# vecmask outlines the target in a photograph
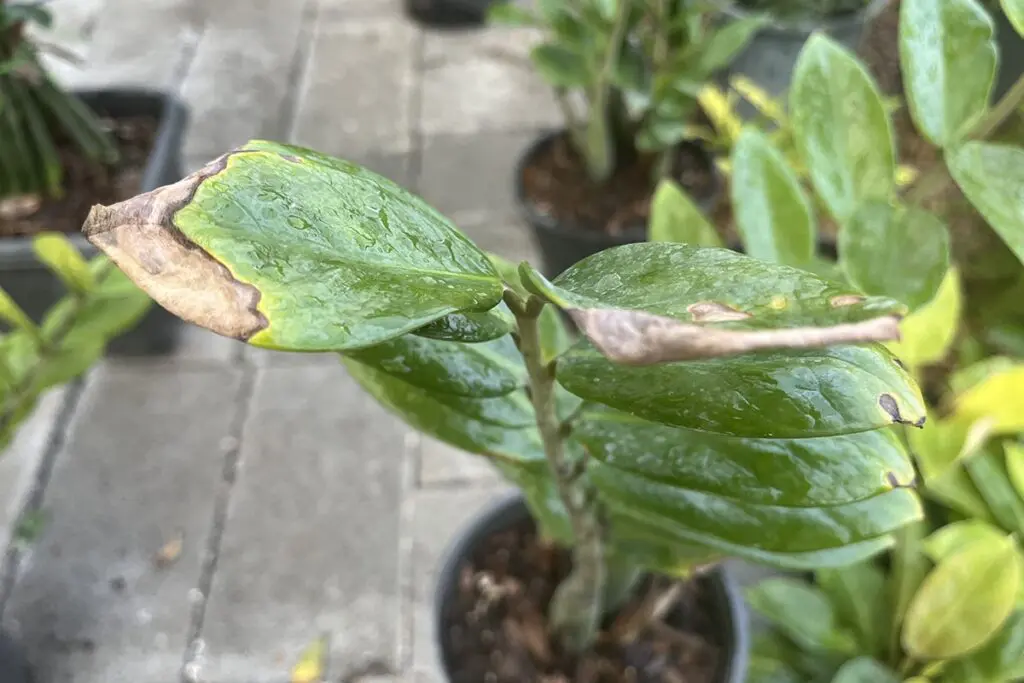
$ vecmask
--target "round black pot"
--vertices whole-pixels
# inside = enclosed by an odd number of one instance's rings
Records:
[[[406,14],[415,21],[425,26],[433,28],[447,28],[451,29],[479,27],[485,25],[488,9],[497,0],[404,0]]]
[[[508,528],[517,526],[531,519],[529,511],[520,495],[515,493],[497,501],[463,529],[451,545],[439,573],[436,589],[433,620],[440,667],[447,681],[451,682],[454,663],[444,626],[446,613],[455,598],[462,566],[466,560],[487,537]],[[722,665],[715,683],[744,683],[748,666],[750,636],[747,610],[739,588],[725,567],[721,566],[708,575],[719,628],[718,639],[721,644]]]
[[[544,274],[553,278],[584,258],[612,247],[646,241],[647,237],[646,225],[629,228],[616,235],[611,235],[595,230],[574,229],[561,225],[549,215],[539,212],[526,197],[523,179],[526,168],[543,152],[563,134],[560,130],[544,134],[528,147],[516,165],[514,182],[516,202],[521,215],[530,227],[536,244],[539,250]],[[723,188],[712,157],[703,146],[695,143],[685,143],[680,147],[696,151],[705,158],[714,181],[714,187],[710,196],[697,201],[699,207],[707,214],[716,204]]]
[[[112,118],[154,116],[159,122],[154,144],[142,176],[139,192],[145,192],[180,180],[183,176],[181,157],[183,138],[188,118],[186,107],[177,98],[163,93],[132,89],[88,91],[75,93],[83,102],[99,115]],[[37,323],[55,302],[65,295],[66,291],[60,282],[35,256],[31,237],[0,238],[0,285]],[[175,348],[182,324],[179,319],[154,303],[151,308],[135,328],[111,342],[107,350],[111,355],[130,356],[161,355],[169,353]],[[98,250],[79,233],[68,236],[76,248],[88,259],[98,254]]]
[[[8,634],[0,631],[0,683],[34,683],[35,679],[32,674],[31,668],[22,646]]]
[[[725,71],[725,79],[735,75],[743,75],[771,95],[777,97],[785,93],[789,87],[794,66],[806,40],[815,32],[824,33],[851,50],[855,50],[859,44],[865,25],[887,5],[890,0],[874,0],[861,10],[826,19],[798,19],[790,21],[776,20],[770,22],[759,31]],[[722,10],[725,20],[745,18],[751,16],[752,12],[734,5]],[[753,116],[756,112],[749,103],[742,101],[736,106],[741,116]]]

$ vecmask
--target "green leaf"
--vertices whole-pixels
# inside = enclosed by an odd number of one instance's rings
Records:
[[[878,89],[865,69],[848,51],[822,34],[815,34],[806,42],[795,67],[790,96],[790,109],[795,141],[817,192],[835,219],[843,224],[861,202],[871,199],[887,200],[893,192],[895,167],[891,125]]]
[[[890,579],[890,590],[886,597],[891,600],[891,606],[887,646],[890,653],[898,652],[900,648],[900,636],[907,608],[928,573],[930,566],[921,546],[924,533],[925,523],[921,522],[904,526],[893,534],[894,544],[890,553],[891,566]]]
[[[499,2],[492,5],[488,8],[487,17],[489,23],[502,25],[512,27],[532,27],[538,25],[540,19],[530,11],[515,2],[511,1],[509,2]]]
[[[479,343],[498,339],[510,333],[515,327],[514,316],[503,302],[492,310],[480,313],[453,313],[414,331],[414,334],[432,339],[469,343]]]
[[[705,78],[712,76],[718,71],[730,65],[756,34],[767,22],[768,18],[762,15],[753,15],[744,18],[732,21],[720,29],[712,31],[709,36],[696,50],[697,64],[694,68],[697,74]]]
[[[519,276],[517,265],[496,254],[491,253],[487,253],[487,257],[501,278],[503,283],[522,297],[526,297],[529,293],[523,286]]]
[[[467,344],[426,339],[411,335],[407,335],[369,348],[347,353],[351,358],[426,391],[470,398],[487,398],[505,395],[526,385],[526,372],[515,344],[510,336],[482,344]]]
[[[950,239],[948,229],[941,219],[927,211],[913,207],[894,206],[886,202],[868,201],[859,206],[839,233],[839,253],[844,270],[851,282],[866,293],[887,296],[906,303],[911,310],[916,310],[930,301],[936,294],[949,267],[950,259]]]
[[[832,679],[832,683],[901,683],[901,679],[892,671],[875,660],[868,657],[859,657],[845,663]]]
[[[924,549],[933,562],[938,563],[976,542],[1000,542],[1007,535],[1001,529],[981,520],[964,520],[945,525],[923,540]]]
[[[902,636],[903,646],[909,655],[919,660],[950,659],[962,656],[979,648],[1000,629],[1013,610],[1014,598],[1021,581],[1021,562],[1018,550],[1010,536],[996,541],[982,541],[974,543],[943,561],[930,573],[913,599],[907,613]]]
[[[722,247],[722,241],[716,230],[685,191],[671,179],[663,179],[658,185],[651,201],[650,219],[648,239],[653,242],[678,242],[709,247]]]
[[[871,560],[846,567],[823,569],[814,574],[817,585],[828,597],[842,624],[850,628],[856,636],[861,651],[880,658],[885,656],[889,632],[891,604],[886,593],[886,578],[881,569]]]
[[[543,455],[529,402],[524,393],[518,392],[497,398],[475,399],[428,392],[380,371],[351,359],[341,358],[351,376],[376,400],[411,426],[433,437],[469,452],[492,457],[499,461],[519,462],[542,459]]]
[[[1024,362],[1004,365],[961,393],[957,394],[954,400],[954,412],[959,419],[966,420],[987,419],[992,435],[1011,435],[1024,431],[1024,412],[1018,407],[1024,403]]]
[[[984,500],[959,462],[972,455],[981,444],[979,436],[969,438],[972,424],[954,420],[930,420],[927,429],[910,431],[908,435],[911,448],[923,475],[927,495],[966,515],[986,520],[992,518]]]
[[[372,346],[415,330],[454,312],[490,310],[502,297],[502,283],[486,256],[434,209],[396,184],[357,165],[302,148],[254,140],[178,183],[109,207],[94,207],[83,229],[89,238],[163,307],[190,322],[267,348],[301,351],[345,351]],[[163,267],[151,272],[157,254]]]
[[[538,322],[542,361],[546,364],[550,363],[571,347],[574,341],[572,336],[565,324],[558,309],[552,306],[545,306],[540,315]]]
[[[930,302],[919,308],[902,320],[900,326],[901,340],[885,344],[904,364],[913,369],[936,363],[944,359],[951,349],[959,327],[961,312],[961,288],[959,272],[955,267],[947,271],[937,292]]]
[[[971,479],[998,523],[1007,530],[1024,530],[1024,502],[1010,482],[1003,455],[997,443],[990,442],[978,453],[965,461],[964,466]]]
[[[762,132],[748,126],[742,132],[733,150],[731,192],[736,223],[748,255],[770,262],[802,267],[811,261],[815,250],[815,229],[810,204],[801,187],[798,179],[784,158],[772,145]]]
[[[949,662],[945,674],[952,683],[1009,683],[1024,678],[1024,610],[1019,610],[1009,617],[999,632],[980,649],[966,657]]]
[[[38,330],[37,326],[31,319],[6,291],[0,288],[0,320],[2,320],[15,329],[24,331],[33,337],[38,338]]]
[[[771,578],[760,582],[746,592],[747,603],[759,614],[770,621],[787,636],[804,649],[834,651],[849,654],[856,652],[856,645],[851,634],[838,624],[831,604],[821,591],[799,580],[787,578]]]
[[[1010,480],[1019,496],[1024,500],[1024,444],[1009,442],[1004,444],[1006,467]]]
[[[925,138],[940,147],[947,148],[957,143],[963,135],[967,126],[981,115],[987,106],[996,71],[997,49],[994,40],[994,25],[984,8],[975,0],[902,0],[900,7],[899,34],[900,64],[910,112],[917,128]]]
[[[33,240],[33,249],[38,259],[44,264],[62,281],[69,291],[84,293],[90,291],[95,285],[95,281],[86,261],[66,236],[56,233],[43,233],[36,236]]]
[[[1018,34],[1024,35],[1024,0],[1001,0],[1001,6],[1005,14]]]
[[[1024,184],[1024,149],[1009,145],[980,142],[968,142],[947,154],[946,160],[950,173],[967,198],[1020,260],[1024,263],[1024,199],[1018,191]]]
[[[592,76],[583,57],[561,45],[551,43],[547,43],[535,47],[531,52],[531,58],[539,74],[552,86],[562,88],[582,87],[588,84]]]

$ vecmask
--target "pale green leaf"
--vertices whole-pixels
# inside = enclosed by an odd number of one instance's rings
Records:
[[[709,247],[719,247],[723,244],[717,232],[688,194],[671,179],[664,179],[658,185],[651,201],[650,219],[648,239],[653,242],[678,242]]]
[[[43,233],[33,238],[33,249],[38,259],[48,267],[64,284],[69,291],[82,293],[90,291],[95,285],[95,280],[87,262],[66,236],[55,233]]]
[[[1007,17],[1018,34],[1024,36],[1024,0],[1001,0],[1001,5],[1004,12]]]
[[[831,683],[901,683],[901,679],[892,671],[877,661],[868,657],[858,657],[847,662],[843,665],[833,678]]]
[[[852,635],[838,624],[834,611],[826,596],[819,590],[797,579],[783,578],[771,578],[761,582],[746,591],[747,600],[751,607],[799,645],[807,650],[832,651],[851,654],[856,651],[856,644]]]
[[[969,142],[947,154],[946,161],[951,174],[966,197],[1020,260],[1024,263],[1024,193],[1020,192],[1024,184],[1024,149],[1010,145],[980,142]]]
[[[961,311],[961,286],[959,272],[956,268],[949,268],[934,297],[926,304],[920,307],[902,320],[900,324],[901,340],[887,343],[887,347],[907,366],[915,369],[941,361],[949,352],[955,339],[959,326]]]

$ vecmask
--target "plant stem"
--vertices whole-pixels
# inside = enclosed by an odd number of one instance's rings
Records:
[[[604,532],[595,502],[588,494],[584,478],[579,476],[566,456],[561,427],[555,404],[555,378],[552,366],[543,362],[540,340],[539,315],[545,303],[533,295],[525,302],[512,292],[506,292],[505,300],[516,317],[518,326],[518,346],[527,370],[531,397],[546,459],[560,498],[568,516],[574,536],[573,568],[570,574],[558,587],[550,604],[549,622],[567,649],[578,652],[589,648],[596,639],[601,615],[606,572],[603,540]]]
[[[964,138],[966,140],[985,140],[1001,126],[1020,106],[1024,99],[1024,76],[1021,76],[996,104],[974,125]],[[914,183],[907,195],[908,202],[918,206],[945,187],[948,182],[948,175],[944,164],[937,164]]]
[[[593,86],[590,96],[584,155],[591,180],[598,183],[605,181],[614,172],[615,160],[615,144],[610,123],[610,103],[609,92],[626,32],[631,6],[630,2],[619,2],[616,13],[606,53],[597,78]]]

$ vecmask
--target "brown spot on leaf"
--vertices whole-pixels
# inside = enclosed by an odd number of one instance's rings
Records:
[[[909,482],[905,483],[899,480],[895,473],[891,472],[886,472],[886,480],[892,489],[907,488],[915,488],[917,483],[916,478],[912,478]]]
[[[691,314],[693,321],[697,323],[705,323],[735,321],[750,318],[751,314],[743,312],[721,303],[710,301],[694,303],[687,307],[687,311]]]
[[[865,300],[864,295],[852,294],[846,294],[844,295],[839,295],[835,296],[830,299],[830,305],[834,308],[853,305],[861,302]]]
[[[885,316],[855,323],[849,323],[826,327],[806,327],[781,329],[731,330],[707,327],[641,311],[614,309],[569,309],[568,313],[600,352],[612,361],[627,365],[649,365],[659,363],[734,356],[761,350],[788,348],[812,348],[843,344],[852,344],[892,340],[899,338],[898,323],[896,316]]]
[[[287,161],[294,163],[302,163],[302,159],[296,155],[288,154],[280,154],[281,158]]]
[[[188,239],[173,223],[174,214],[189,203],[202,181],[226,169],[229,152],[182,180],[111,206],[94,205],[83,226],[83,232],[90,241],[103,252],[134,282],[164,308],[183,319],[225,336],[246,340],[270,324],[257,308],[261,294],[254,286],[237,281],[225,266]]]
[[[894,423],[901,424],[907,424],[916,427],[923,427],[926,419],[923,415],[919,420],[912,422],[902,416],[896,399],[891,394],[885,393],[879,397],[879,405],[890,417]]]

